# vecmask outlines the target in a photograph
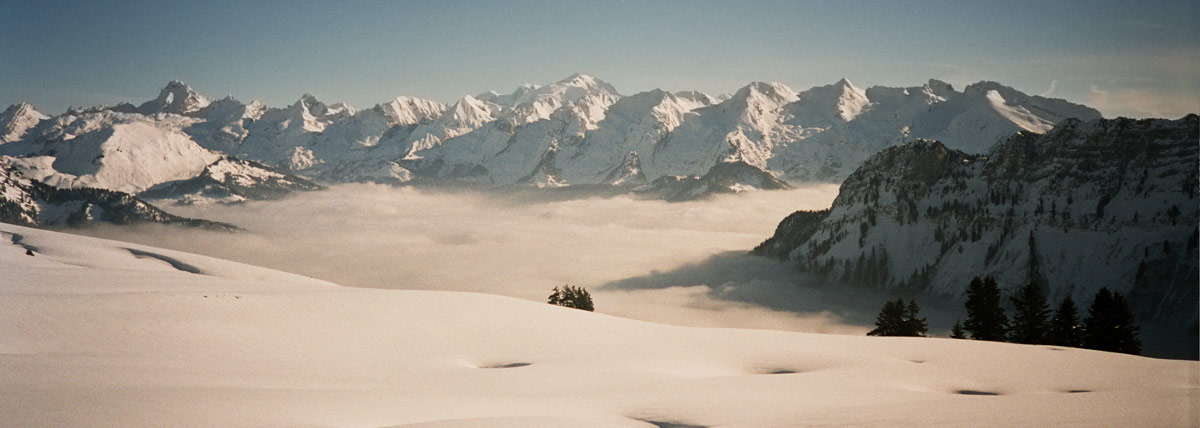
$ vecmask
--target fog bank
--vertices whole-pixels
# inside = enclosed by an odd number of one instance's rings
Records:
[[[878,307],[876,298],[854,300],[856,292],[804,291],[796,286],[800,277],[781,262],[739,256],[771,235],[779,221],[797,209],[826,209],[837,194],[837,185],[820,185],[791,190],[722,196],[702,201],[673,203],[622,196],[526,200],[518,194],[492,194],[468,191],[446,191],[368,184],[347,184],[321,191],[301,193],[286,199],[229,206],[165,207],[175,214],[232,223],[247,230],[234,234],[151,225],[132,227],[103,226],[75,232],[207,255],[292,272],[354,287],[447,290],[493,293],[543,302],[552,287],[569,283],[591,289],[599,313],[683,325],[762,328],[862,334],[874,319],[858,306]],[[770,303],[801,302],[793,305]]]

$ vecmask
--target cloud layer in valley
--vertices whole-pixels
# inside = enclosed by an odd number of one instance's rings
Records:
[[[297,195],[283,200],[228,206],[167,207],[177,214],[234,223],[247,231],[233,234],[155,226],[93,228],[80,233],[186,251],[283,270],[356,287],[447,290],[490,293],[542,301],[552,287],[569,283],[591,289],[599,313],[684,325],[758,328],[860,334],[867,330],[883,297],[798,287],[803,279],[783,263],[740,255],[769,236],[782,218],[794,210],[828,208],[838,189],[833,185],[719,197],[704,201],[673,203],[622,196],[528,200],[520,194],[492,194],[464,191],[438,191],[357,183]]]

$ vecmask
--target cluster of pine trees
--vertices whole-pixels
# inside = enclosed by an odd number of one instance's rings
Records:
[[[919,307],[915,299],[905,304],[903,298],[899,298],[895,301],[886,302],[877,318],[876,324],[877,328],[867,333],[871,336],[925,336],[928,330],[926,318],[919,317]]]
[[[1027,283],[1010,298],[1014,311],[1012,318],[1007,317],[1000,303],[1000,292],[995,279],[991,277],[983,279],[975,277],[968,286],[966,303],[967,321],[955,323],[951,337],[966,338],[968,333],[972,339],[1086,348],[1105,351],[1137,354],[1141,353],[1141,342],[1138,335],[1140,328],[1134,324],[1134,317],[1128,301],[1122,294],[1111,291],[1106,287],[1099,290],[1094,298],[1086,319],[1080,321],[1077,307],[1070,296],[1066,296],[1052,313],[1041,286],[1033,282]]]
[[[1095,295],[1086,320],[1080,321],[1077,307],[1070,296],[1065,297],[1054,311],[1050,310],[1045,293],[1038,284],[1031,282],[1023,286],[1010,300],[1015,311],[1010,320],[1001,304],[1001,294],[996,280],[990,276],[982,279],[976,276],[968,286],[966,303],[967,319],[955,323],[951,333],[952,338],[1000,341],[1019,343],[1079,347],[1104,351],[1137,354],[1141,353],[1141,342],[1138,337],[1139,327],[1134,324],[1134,317],[1128,301],[1123,295],[1103,288]],[[915,299],[906,304],[901,298],[884,304],[876,321],[876,328],[867,334],[874,336],[925,336],[928,329],[925,318],[919,317],[919,307]]]
[[[585,288],[573,286],[568,284],[563,286],[562,288],[554,287],[552,294],[548,296],[547,303],[555,305],[590,311],[594,311],[594,305],[590,294]]]

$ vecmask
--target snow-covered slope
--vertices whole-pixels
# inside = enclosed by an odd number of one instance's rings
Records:
[[[134,193],[163,182],[193,177],[220,156],[197,145],[182,129],[194,123],[195,119],[175,115],[149,116],[133,113],[122,113],[109,110],[93,111],[70,113],[50,119],[38,127],[33,138],[0,146],[0,154],[19,156],[14,162],[27,176],[57,187],[92,187]]]
[[[767,167],[793,180],[841,180],[870,156],[887,147],[920,138],[942,140],[949,148],[972,153],[982,153],[996,143],[1019,131],[1043,133],[1065,118],[1088,120],[1101,118],[1099,111],[1062,100],[1031,96],[993,82],[982,82],[970,85],[960,93],[943,81],[931,80],[923,86],[906,88],[872,87],[862,91],[843,79],[839,84],[816,88],[801,94],[801,101],[786,107],[788,114],[782,126],[796,137],[774,151]]]
[[[225,230],[233,230],[233,226],[215,222],[184,218],[167,213],[129,194],[102,189],[84,188],[63,189],[50,186],[23,176],[19,169],[13,166],[11,157],[0,157],[0,222],[31,226],[80,225],[95,222],[122,224],[145,222],[183,225]]]
[[[875,338],[748,330],[691,328],[646,323],[504,297],[467,293],[343,288],[307,278],[196,255],[0,224],[0,303],[0,362],[0,419],[13,426],[434,427],[763,427],[811,424],[826,426],[1113,426],[1182,427],[1194,425],[1198,362],[1160,360],[1082,350],[932,338]]]
[[[0,144],[23,139],[28,131],[49,117],[38,111],[31,104],[25,103],[21,103],[10,106],[0,114]]]
[[[209,166],[228,157],[222,154],[245,152],[243,143],[250,133],[250,127],[264,117],[267,108],[260,102],[243,103],[231,97],[211,101],[181,82],[172,80],[160,93],[158,97],[137,107],[128,104],[71,110],[57,117],[45,118],[26,104],[11,107],[1,118],[7,125],[6,135],[15,136],[0,147],[0,154],[14,157],[8,162],[22,171],[25,176],[59,188],[97,188],[129,193],[141,192],[156,186],[203,178]],[[327,107],[308,97],[302,107],[308,109],[297,116],[321,123],[318,119],[341,118],[354,113],[352,109],[340,104]],[[250,182],[240,180],[239,196],[276,194],[283,188],[261,180],[253,184],[265,187],[253,190]],[[292,187],[296,190],[314,187],[311,183]],[[314,119],[310,111],[319,111],[319,117]],[[292,182],[303,179],[293,176]]]
[[[235,203],[250,200],[276,199],[295,191],[319,190],[321,186],[291,174],[282,172],[253,161],[245,161],[231,157],[223,157],[206,167],[198,176],[188,179],[162,183],[140,193],[139,197],[151,200],[167,200],[182,204],[204,203],[214,201],[225,203]]]
[[[1160,321],[1184,330],[1197,323],[1198,243],[1197,163],[1200,120],[1192,115],[1179,120],[1067,120],[1046,134],[1023,133],[994,146],[986,155],[970,155],[936,142],[922,141],[890,148],[871,158],[844,182],[830,211],[795,214],[782,222],[775,234],[755,251],[795,261],[800,268],[835,280],[872,287],[908,289],[961,298],[972,276],[995,275],[1006,294],[1031,280],[1047,286],[1049,298],[1057,300],[1069,295],[1077,302],[1089,302],[1099,288],[1106,287],[1129,295],[1141,319]]]

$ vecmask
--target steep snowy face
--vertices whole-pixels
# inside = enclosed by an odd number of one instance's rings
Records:
[[[871,287],[915,289],[960,298],[972,276],[994,275],[1004,290],[1014,290],[1030,280],[1046,286],[1052,300],[1070,296],[1078,302],[1088,302],[1101,286],[1130,295],[1141,319],[1152,319],[1183,328],[1197,322],[1198,245],[1197,161],[1200,119],[1194,114],[1180,120],[1067,120],[1045,134],[1021,133],[993,147],[986,156],[967,154],[935,142],[921,141],[887,149],[870,159],[846,179],[830,211],[804,214],[781,224],[775,235],[755,252],[791,260],[804,270],[823,275],[831,280]]]
[[[124,224],[140,222],[151,222],[202,227],[224,230],[233,230],[233,226],[209,221],[189,219],[172,215],[126,193],[94,188],[61,189],[24,177],[14,159],[0,155],[0,222],[28,226],[79,225],[97,222]]]
[[[193,114],[193,116],[204,120],[183,128],[185,132],[206,149],[230,153],[236,153],[241,144],[249,134],[248,124],[262,117],[268,108],[260,101],[253,101],[248,105],[230,96],[213,102]]]
[[[446,105],[435,101],[414,97],[400,96],[386,103],[378,104],[372,108],[387,118],[390,126],[398,125],[405,126],[436,118],[446,111]]]
[[[317,190],[321,187],[309,181],[291,174],[276,170],[260,163],[228,157],[222,157],[208,166],[198,175],[192,178],[162,183],[142,192],[137,196],[152,200],[172,200],[178,204],[188,204],[218,202],[223,203],[234,203],[252,200],[275,199],[295,191]]]
[[[457,102],[440,117],[438,121],[450,128],[455,129],[475,129],[489,122],[496,120],[496,116],[501,110],[500,106],[468,95],[464,97]]]
[[[825,86],[815,87],[799,94],[799,101],[788,106],[788,112],[795,116],[794,120],[807,126],[826,126],[835,121],[846,122],[851,121],[869,108],[871,103],[867,96],[865,91],[855,86],[845,78],[833,84]]]
[[[843,81],[828,87],[815,88],[801,95],[800,101],[785,108],[790,116],[784,119],[786,135],[795,135],[774,150],[767,166],[793,180],[837,180],[843,178],[870,156],[887,147],[922,138],[942,141],[950,148],[978,154],[1019,131],[1044,132],[1066,117],[1076,117],[1084,120],[1099,119],[1101,115],[1093,109],[1060,100],[1025,95],[1014,89],[987,82],[972,85],[961,93],[945,82],[931,80],[922,86],[903,88],[875,87],[859,92],[848,82]],[[803,140],[803,145],[789,143]]]
[[[701,176],[719,162],[740,162],[765,170],[775,145],[785,140],[780,127],[782,107],[797,100],[797,94],[785,85],[774,83],[754,82],[738,91],[730,98],[718,104],[694,110],[695,116],[687,118],[657,145],[649,158],[642,158],[648,178],[652,180],[664,175],[680,175]]]
[[[734,93],[729,99],[722,102],[716,107],[732,117],[738,119],[742,124],[749,125],[757,129],[763,129],[773,126],[780,108],[785,105],[796,101],[800,98],[795,91],[781,83],[753,82]]]
[[[410,161],[439,158],[441,154],[434,149],[440,146],[447,140],[473,131],[488,123],[495,122],[503,107],[492,102],[467,95],[445,110],[436,118],[416,124],[410,128],[406,127],[384,138],[381,145],[398,147],[401,152],[401,158]],[[495,97],[484,97],[490,99]]]
[[[289,108],[284,110],[286,119],[289,127],[298,126],[308,132],[322,132],[327,125],[337,120],[349,117],[355,113],[355,109],[343,103],[338,103],[327,105],[311,94],[305,94]]]
[[[210,102],[207,98],[193,90],[183,82],[176,80],[172,80],[161,90],[157,98],[141,104],[137,109],[139,113],[150,115],[160,113],[187,115],[195,112],[207,106]]]
[[[33,192],[33,183],[21,174],[20,170],[11,164],[8,157],[0,157],[0,222],[30,226],[37,225],[40,209]]]
[[[100,110],[94,112],[59,116],[40,126],[34,142],[22,144],[2,154],[22,157],[13,161],[28,177],[59,187],[94,187],[133,193],[162,182],[194,176],[219,156],[201,147],[182,130],[198,120],[174,115],[164,118]]]
[[[653,176],[647,176],[639,153],[654,153],[665,138],[699,108],[711,105],[713,101],[709,96],[696,92],[673,94],[658,89],[625,97],[617,101],[608,109],[605,119],[597,124],[597,129],[590,131],[580,143],[563,147],[563,151],[555,159],[555,165],[565,180],[571,183],[593,183],[630,184],[652,180],[661,174],[651,167]]]
[[[680,125],[688,114],[700,108],[710,106],[718,103],[715,99],[703,93],[694,91],[684,91],[666,95],[658,104],[653,107],[651,114],[668,131],[672,130]]]
[[[995,82],[985,81],[967,86],[962,93],[966,96],[977,98],[982,95],[995,105],[997,102],[1003,105],[995,107],[998,113],[1007,114],[1006,109],[1016,109],[1028,115],[1037,117],[1041,121],[1053,124],[1069,118],[1074,118],[1084,120],[1099,119],[1102,115],[1096,110],[1089,107],[1068,102],[1064,100],[1027,95],[1010,87],[1005,86]],[[1037,132],[1045,132],[1032,129],[1026,129]],[[1018,120],[1014,120],[1019,125],[1023,125]]]
[[[30,103],[21,103],[10,106],[2,112],[0,112],[0,144],[20,140],[33,128],[43,120],[49,119],[49,117],[36,110]]]
[[[296,171],[321,163],[322,159],[312,159],[310,163],[303,161],[304,157],[296,158],[297,154],[312,152],[310,147],[316,143],[320,134],[333,123],[353,117],[355,110],[341,103],[327,105],[312,95],[306,94],[288,107],[279,109],[273,108],[266,111],[257,119],[246,125],[248,132],[247,136],[236,150],[226,154],[264,162]]]
[[[526,85],[507,95],[497,95],[493,92],[484,95],[487,100],[503,107],[504,111],[499,117],[509,118],[518,123],[528,123],[551,118],[556,112],[567,111],[580,120],[580,125],[586,129],[594,129],[596,123],[603,119],[607,108],[621,97],[613,86],[591,76],[582,74],[575,74],[565,79],[543,86]]]

